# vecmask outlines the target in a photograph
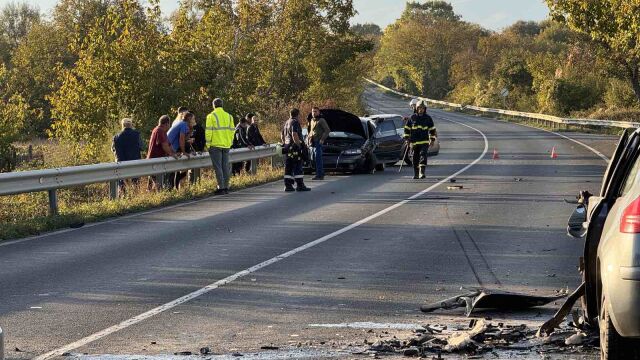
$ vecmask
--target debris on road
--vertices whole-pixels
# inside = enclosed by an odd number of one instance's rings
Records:
[[[537,353],[561,352],[575,353],[587,351],[598,344],[597,337],[572,329],[567,329],[554,333],[551,337],[543,339],[536,337],[536,330],[529,328],[525,325],[506,325],[502,323],[495,325],[484,319],[473,319],[470,323],[468,328],[464,328],[447,331],[442,330],[436,333],[417,331],[408,339],[402,340],[396,338],[377,341],[366,350],[358,352],[358,354],[368,354],[374,357],[381,355],[403,355],[407,357],[417,357],[430,358],[434,354],[441,358],[440,354],[445,353],[464,354],[469,358],[488,353],[497,355],[496,351],[539,352]],[[423,325],[423,329],[446,329],[446,326]]]
[[[453,186],[448,186],[447,189],[450,190],[461,190],[465,188],[461,185],[455,185]]]
[[[488,289],[462,289],[468,291],[463,294],[434,303],[421,306],[421,311],[426,312],[432,312],[439,309],[444,309],[448,310],[462,307],[466,308],[465,314],[468,316],[476,309],[522,310],[538,306],[542,306],[568,296],[563,292],[558,295],[550,296],[540,296],[514,293]]]
[[[261,348],[259,349],[266,350],[278,350],[279,348],[278,346],[268,345],[264,345],[266,346],[261,346]]]

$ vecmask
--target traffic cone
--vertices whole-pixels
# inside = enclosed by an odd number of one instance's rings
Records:
[[[551,156],[552,159],[557,159],[558,157],[556,150],[556,149],[555,145],[552,149]]]
[[[492,159],[495,160],[499,159],[500,158],[497,149],[494,148],[493,153]]]

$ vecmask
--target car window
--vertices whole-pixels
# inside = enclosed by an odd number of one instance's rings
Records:
[[[605,198],[614,199],[621,194],[626,181],[631,170],[637,159],[638,151],[640,144],[640,136],[634,133],[630,137],[613,169],[610,181],[605,191]]]
[[[382,137],[387,137],[397,135],[397,132],[393,121],[386,120],[377,124],[377,136]]]
[[[636,156],[636,158],[632,167],[628,174],[621,191],[620,196],[624,196],[629,193],[633,186],[636,182],[637,174],[638,176],[638,171],[640,168],[640,157]]]
[[[398,135],[403,136],[404,134],[404,125],[405,125],[404,121],[402,117],[392,117],[393,121],[396,128],[396,131]]]

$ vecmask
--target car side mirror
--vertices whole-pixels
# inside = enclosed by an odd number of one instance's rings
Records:
[[[587,233],[587,229],[585,226],[587,219],[587,211],[584,205],[580,204],[572,214],[569,219],[568,224],[567,231],[568,235],[574,238],[579,239],[583,239]]]

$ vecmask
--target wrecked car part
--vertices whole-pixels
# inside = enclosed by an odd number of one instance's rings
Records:
[[[571,311],[576,301],[582,297],[585,293],[586,284],[583,282],[567,299],[565,302],[552,318],[545,322],[539,329],[537,333],[537,337],[542,337],[550,335],[556,328],[558,328],[563,321]]]
[[[439,302],[421,306],[421,311],[426,312],[431,312],[440,309],[453,309],[461,307],[466,307],[465,313],[467,317],[476,309],[522,310],[538,306],[542,306],[565,297],[566,294],[551,296],[541,296],[522,294],[486,289],[478,289]]]

